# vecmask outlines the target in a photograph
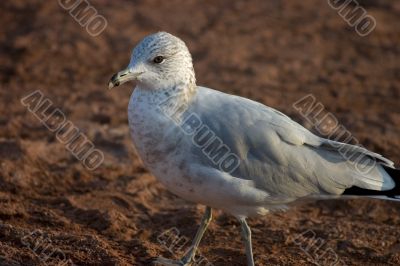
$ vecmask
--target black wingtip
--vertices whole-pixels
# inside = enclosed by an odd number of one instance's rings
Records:
[[[361,196],[386,196],[390,198],[399,199],[400,195],[400,169],[391,168],[387,166],[383,165],[382,166],[384,169],[392,178],[395,183],[395,185],[393,189],[384,191],[380,191],[365,189],[353,186],[345,190],[342,195]]]

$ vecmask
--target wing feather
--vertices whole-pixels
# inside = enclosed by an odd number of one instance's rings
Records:
[[[391,178],[382,174],[379,164],[382,164],[393,167],[393,162],[378,154],[361,147],[320,138],[279,111],[248,99],[223,93],[205,88],[201,88],[197,102],[193,111],[198,111],[202,119],[231,149],[241,160],[241,165],[231,174],[236,177],[253,181],[256,186],[272,195],[286,195],[290,197],[301,197],[314,194],[341,194],[345,189],[355,185],[365,188],[376,189],[383,189],[387,186],[391,186]],[[360,156],[376,160],[377,165],[373,167],[369,174],[361,174],[351,163]],[[345,148],[349,154],[348,159],[339,152]],[[372,162],[365,162],[367,166]]]

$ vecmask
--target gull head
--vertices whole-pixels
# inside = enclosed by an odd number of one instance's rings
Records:
[[[109,89],[132,80],[136,81],[137,85],[145,89],[155,90],[172,88],[179,85],[190,86],[195,85],[195,76],[190,52],[184,42],[171,34],[164,32],[159,32],[154,34],[147,36],[134,48],[127,68],[113,75],[109,83]]]

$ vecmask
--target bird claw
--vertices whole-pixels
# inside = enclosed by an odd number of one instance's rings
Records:
[[[185,262],[184,259],[180,260],[174,260],[161,257],[158,257],[153,263],[154,265],[158,265],[160,264],[166,266],[190,266],[191,264],[191,262]]]

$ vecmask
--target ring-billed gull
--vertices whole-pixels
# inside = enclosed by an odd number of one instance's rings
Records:
[[[372,195],[386,195],[394,198],[400,194],[398,174],[390,160],[363,148],[318,137],[279,111],[248,99],[197,86],[190,52],[182,40],[166,32],[159,32],[146,37],[134,48],[128,67],[114,75],[110,80],[109,89],[131,80],[135,80],[137,85],[130,99],[128,110],[130,131],[135,146],[146,167],[173,193],[187,200],[206,205],[206,211],[191,247],[180,261],[160,259],[163,264],[189,265],[193,260],[200,241],[212,217],[211,208],[217,208],[235,216],[239,220],[244,241],[248,265],[254,265],[251,241],[251,231],[246,222],[247,217],[267,214],[271,210],[284,209],[296,200],[319,197],[337,197],[350,188],[350,192]],[[343,149],[348,156],[343,156]]]

